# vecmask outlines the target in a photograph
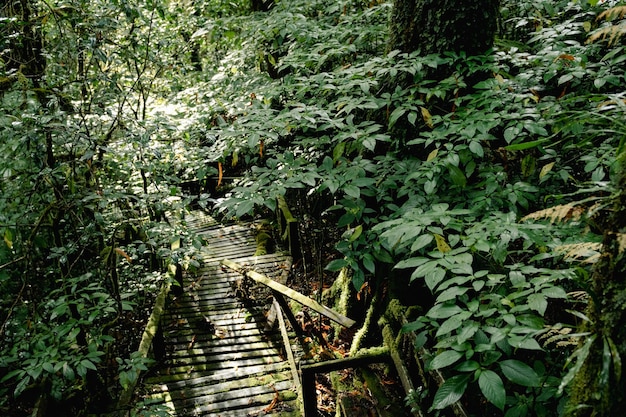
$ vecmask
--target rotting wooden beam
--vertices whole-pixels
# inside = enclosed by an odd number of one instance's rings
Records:
[[[284,285],[277,282],[262,274],[253,271],[249,271],[241,265],[225,258],[221,263],[226,266],[238,272],[247,276],[257,282],[263,284],[276,291],[325,316],[343,326],[349,328],[355,324],[354,320],[342,315],[327,307],[320,304],[314,300]]]
[[[291,342],[290,342],[284,319],[280,310],[280,308],[276,299],[273,300],[275,309],[277,312],[277,317],[287,357],[289,363],[295,390],[301,398],[302,388],[298,371],[293,352],[291,348]]]
[[[155,301],[154,307],[146,325],[138,350],[140,357],[148,359],[153,341],[159,330],[161,318],[165,310],[165,304],[170,288],[170,282],[166,281],[163,285]],[[131,383],[122,393],[118,402],[118,409],[121,410],[128,406],[134,392],[136,384],[139,378],[136,378],[134,383]]]

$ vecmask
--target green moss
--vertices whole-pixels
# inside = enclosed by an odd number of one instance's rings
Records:
[[[264,231],[262,231],[257,234],[256,239],[257,246],[256,247],[255,256],[259,256],[266,255],[269,251],[268,247],[270,246],[272,238],[269,234]]]
[[[364,343],[371,329],[374,325],[375,307],[378,303],[378,295],[376,294],[373,298],[367,311],[366,317],[363,325],[357,332],[354,337],[350,351],[350,355],[354,356]]]

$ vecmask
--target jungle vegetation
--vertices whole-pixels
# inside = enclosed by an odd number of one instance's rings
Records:
[[[204,0],[6,0],[0,6],[0,411],[1,415],[27,415],[43,393],[70,416],[104,412],[149,363],[133,354],[157,289],[167,277],[165,267],[176,262],[191,272],[200,265],[195,255],[202,242],[190,235],[175,214],[193,206],[203,208],[225,220],[269,217],[283,196],[301,223],[304,257],[310,270],[330,281],[342,270],[351,277],[351,302],[363,312],[372,307],[380,315],[391,298],[417,312],[403,330],[415,332],[415,350],[430,352],[422,357],[427,370],[439,370],[447,380],[439,388],[415,392],[406,399],[407,407],[420,407],[431,415],[443,415],[460,399],[474,415],[535,416],[618,416],[626,403],[622,359],[626,353],[625,291],[626,211],[624,148],[626,136],[626,6],[622,2],[590,0],[482,0],[463,10],[456,1],[402,0]],[[450,21],[484,37],[458,37]],[[182,238],[182,248],[171,251],[170,242]]]

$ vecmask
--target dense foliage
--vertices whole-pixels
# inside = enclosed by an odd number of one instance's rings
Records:
[[[285,195],[311,233],[323,229],[336,238],[332,260],[324,265],[328,274],[348,268],[356,294],[383,291],[422,312],[405,330],[417,332],[415,343],[430,370],[441,370],[448,381],[435,392],[417,392],[406,401],[436,414],[461,398],[476,415],[501,409],[507,417],[564,415],[571,381],[580,368],[590,341],[579,329],[590,293],[590,277],[620,168],[617,162],[626,138],[623,8],[580,1],[503,1],[495,48],[484,55],[403,53],[387,50],[390,3],[381,1],[278,1],[269,11],[251,13],[247,4],[220,1],[184,2],[151,1],[136,7],[125,1],[33,1],[29,16],[7,6],[0,15],[1,166],[0,233],[0,279],[2,312],[0,334],[0,410],[23,400],[27,393],[46,391],[65,403],[81,395],[85,387],[126,385],[138,364],[118,349],[138,330],[127,327],[150,303],[149,293],[163,281],[162,262],[175,261],[194,265],[192,244],[185,253],[170,253],[169,241],[185,232],[166,220],[191,202],[181,190],[192,188],[196,203],[228,218],[264,215],[276,209],[276,197]],[[605,337],[606,384],[619,377],[622,364],[614,341]],[[28,56],[40,63],[34,68],[23,59]],[[118,373],[107,373],[113,362]]]

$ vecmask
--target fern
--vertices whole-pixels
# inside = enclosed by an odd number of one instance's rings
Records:
[[[599,259],[602,246],[602,244],[597,242],[583,242],[579,243],[560,245],[555,248],[556,251],[564,255],[564,260],[569,262],[578,261],[585,263],[594,263]]]
[[[531,213],[522,218],[521,221],[534,220],[549,219],[551,224],[564,221],[573,220],[579,220],[585,211],[583,207],[577,206],[573,203],[569,203],[567,204],[554,206],[546,209]]]
[[[603,27],[592,33],[587,40],[588,43],[592,43],[598,41],[599,39],[604,40],[608,39],[608,45],[610,46],[615,44],[626,32],[626,20],[622,20],[626,17],[626,6],[617,6],[606,10],[599,14],[596,21],[604,20],[608,22],[612,22],[618,19],[622,19],[618,23]]]

